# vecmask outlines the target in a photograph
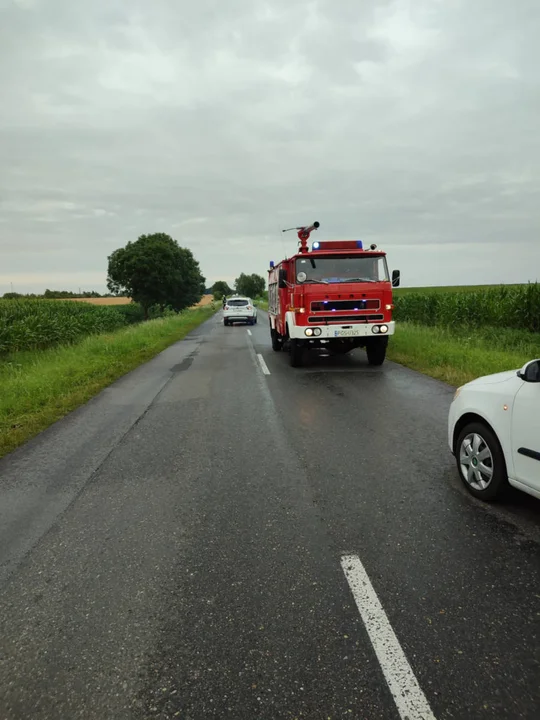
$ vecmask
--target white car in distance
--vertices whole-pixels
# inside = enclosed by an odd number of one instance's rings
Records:
[[[224,326],[231,325],[236,322],[243,322],[252,325],[256,324],[257,320],[257,310],[254,304],[250,298],[242,296],[235,296],[228,299],[223,309]]]
[[[529,361],[520,371],[508,371],[479,378],[457,389],[449,411],[448,426],[448,440],[450,448],[455,457],[460,477],[471,494],[484,500],[491,500],[501,495],[509,484],[540,499],[540,359]]]

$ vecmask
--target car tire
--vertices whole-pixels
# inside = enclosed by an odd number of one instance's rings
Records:
[[[224,326],[228,326],[229,324],[229,322],[226,318],[224,321]]]
[[[379,366],[383,364],[385,360],[388,341],[387,337],[382,338],[374,338],[369,340],[366,345],[366,351],[369,364],[373,366]]]
[[[488,501],[501,496],[509,487],[505,457],[499,441],[494,432],[485,424],[479,421],[467,424],[460,432],[455,445],[455,455],[459,476],[468,491],[477,498]]]
[[[290,365],[293,367],[301,367],[303,363],[304,348],[303,347],[298,340],[294,339],[289,340],[289,345]]]

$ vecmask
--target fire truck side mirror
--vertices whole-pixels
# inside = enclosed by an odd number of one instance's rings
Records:
[[[392,286],[397,288],[400,284],[400,271],[395,269],[392,273]]]
[[[287,287],[286,278],[287,278],[287,274],[285,270],[280,268],[279,273],[279,289],[283,289]]]

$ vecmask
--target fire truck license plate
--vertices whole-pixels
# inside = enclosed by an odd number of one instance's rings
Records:
[[[335,337],[357,336],[361,334],[359,328],[350,328],[348,329],[343,329],[335,330]]]

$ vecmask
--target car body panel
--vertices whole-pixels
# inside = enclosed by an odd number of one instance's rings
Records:
[[[518,391],[515,401],[512,420],[512,445],[514,468],[513,475],[517,481],[526,485],[535,492],[540,493],[540,436],[540,383],[522,382],[522,386]],[[537,457],[530,457],[534,453]]]
[[[524,448],[540,453],[540,383],[527,382],[518,376],[518,370],[513,370],[479,378],[458,389],[449,409],[448,422],[448,442],[451,452],[455,454],[456,427],[465,415],[475,416],[491,426],[498,439],[504,454],[509,482],[516,487],[540,498],[540,461],[522,454],[517,451]]]

